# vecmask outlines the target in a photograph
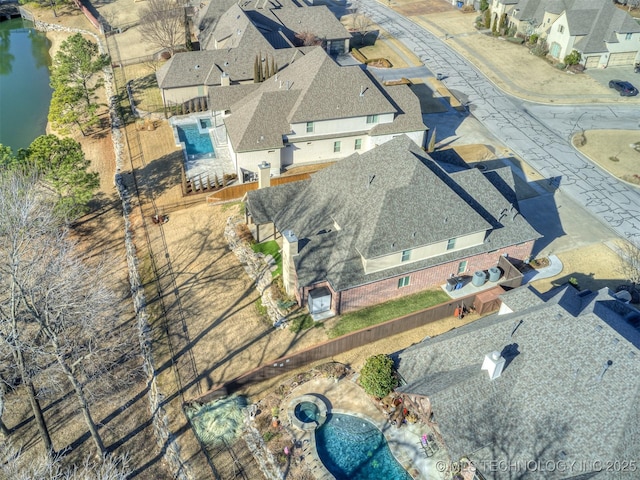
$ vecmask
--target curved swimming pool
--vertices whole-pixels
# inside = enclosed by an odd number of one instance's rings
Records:
[[[327,416],[327,422],[315,431],[316,447],[319,456],[324,465],[337,480],[369,480],[373,479],[396,480],[412,480],[410,476],[397,461],[391,452],[381,431],[372,423],[361,418],[350,415],[333,413]]]

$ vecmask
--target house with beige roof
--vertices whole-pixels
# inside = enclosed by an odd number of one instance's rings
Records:
[[[211,109],[218,111],[229,109],[229,114],[224,117],[230,153],[240,179],[252,178],[258,174],[258,165],[264,161],[270,163],[274,175],[289,167],[309,163],[341,159],[357,152],[366,152],[398,135],[405,134],[419,147],[424,146],[427,128],[423,121],[418,99],[407,85],[384,86],[358,66],[341,67],[321,48],[317,47],[310,52],[301,56],[274,76],[255,86],[252,91],[244,92],[243,97],[228,107],[230,96],[218,93],[234,89],[218,90],[210,98]]]
[[[516,288],[500,296],[502,304],[499,312],[424,341],[393,355],[402,384],[396,389],[406,408],[418,410],[438,428],[440,443],[444,444],[455,466],[460,461],[474,464],[465,479],[630,480],[639,478],[637,461],[640,456],[640,311],[621,300],[607,288],[596,292],[580,291],[567,284],[542,294],[529,287]]]
[[[632,65],[640,60],[640,25],[624,10],[616,7],[611,1],[595,0],[493,0],[491,7],[493,24],[503,23],[507,26],[515,28],[519,33],[527,35],[537,32],[547,43],[551,57],[561,60],[575,49],[582,55],[581,63],[587,68],[602,68],[610,66]]]
[[[483,173],[478,170],[451,166],[451,173],[438,165],[408,136],[402,135],[368,151],[353,154],[313,174],[309,180],[249,191],[246,202],[248,220],[259,233],[273,231],[282,233],[283,281],[287,292],[295,296],[301,305],[310,305],[311,314],[333,313],[340,314],[444,284],[449,278],[495,267],[502,258],[517,263],[530,256],[534,241],[540,236],[519,213],[514,188],[514,178],[509,167]]]

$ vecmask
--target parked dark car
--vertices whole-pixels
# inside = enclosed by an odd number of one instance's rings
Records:
[[[611,80],[609,83],[609,87],[614,89],[619,92],[621,96],[634,96],[638,94],[638,90],[630,83],[626,81],[620,80]]]

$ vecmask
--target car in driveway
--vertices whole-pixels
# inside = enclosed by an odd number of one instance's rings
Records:
[[[609,80],[609,87],[614,89],[619,92],[621,96],[634,96],[638,94],[638,90],[629,82],[621,80]]]

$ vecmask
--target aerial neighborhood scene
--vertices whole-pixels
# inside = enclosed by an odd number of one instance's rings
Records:
[[[640,0],[0,0],[0,479],[361,480],[632,480],[640,478],[640,65]]]

